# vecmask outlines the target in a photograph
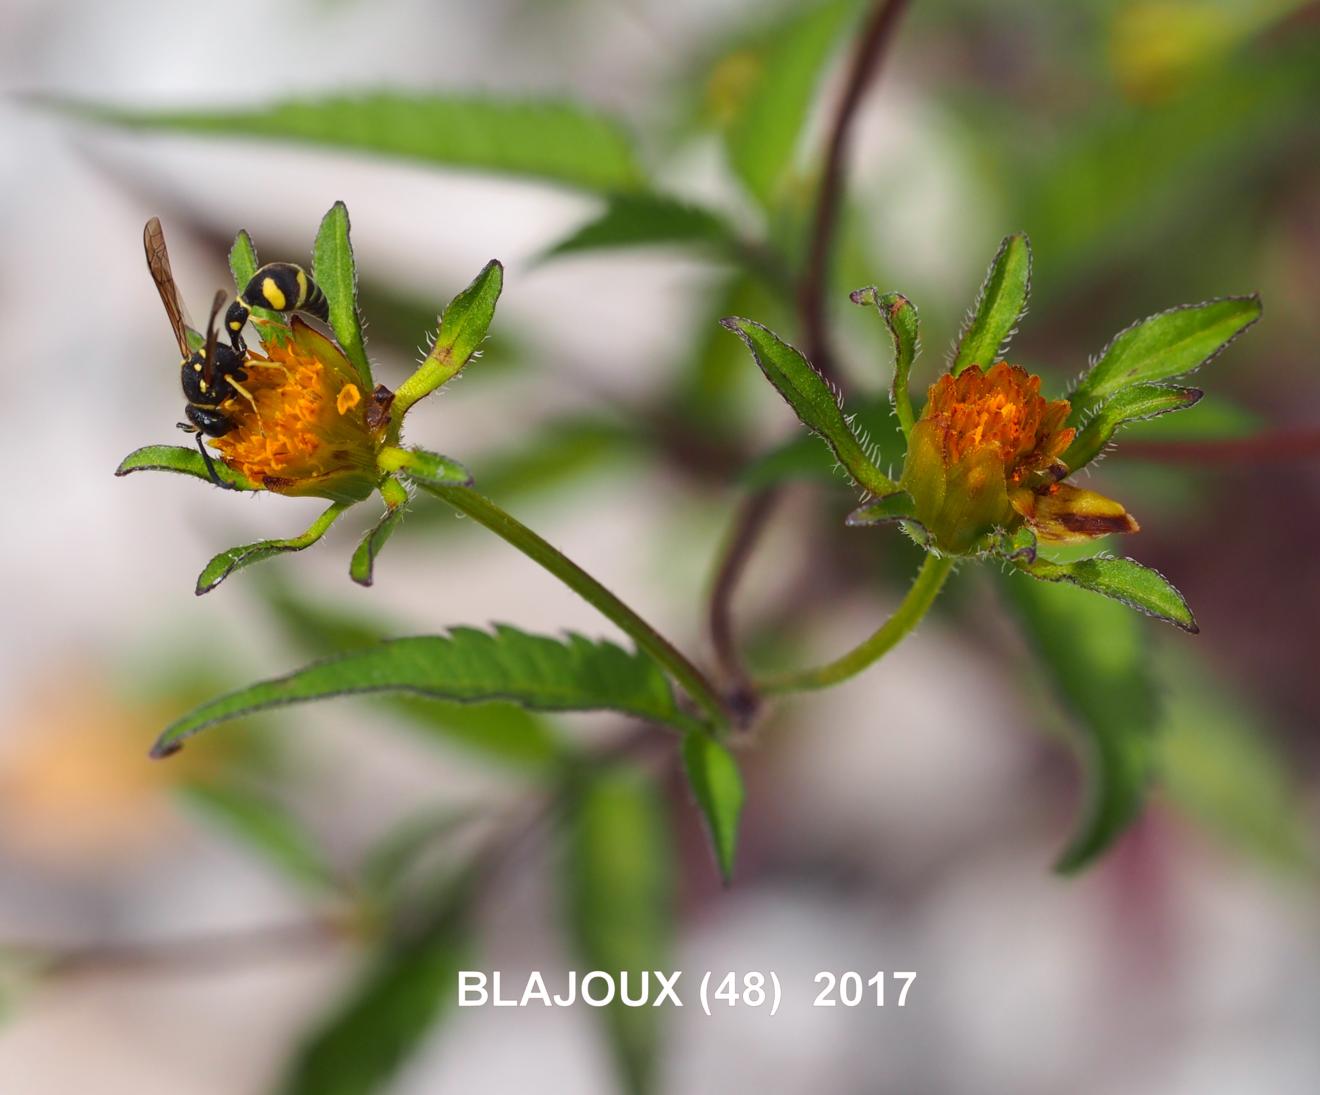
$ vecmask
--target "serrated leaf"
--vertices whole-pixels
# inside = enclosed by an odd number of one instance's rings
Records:
[[[229,267],[235,282],[235,293],[241,295],[260,265],[255,246],[246,230],[239,230],[228,256]],[[289,329],[285,315],[265,308],[255,307],[251,310],[253,318],[260,321],[263,341],[269,337],[283,338],[287,336]]]
[[[895,292],[880,294],[874,286],[854,291],[850,296],[853,302],[860,305],[874,304],[892,338],[894,349],[894,375],[891,387],[891,399],[902,430],[906,434],[910,432],[914,423],[914,416],[909,390],[910,375],[919,347],[919,319],[916,307],[902,294]]]
[[[1071,394],[1074,421],[1104,399],[1133,384],[1161,381],[1182,375],[1207,364],[1261,317],[1261,304],[1258,295],[1229,297],[1172,309],[1144,319],[1122,331],[1108,344]]]
[[[275,799],[261,796],[232,782],[200,781],[183,785],[179,790],[184,800],[191,808],[241,841],[300,887],[316,893],[335,892],[338,888],[334,873],[326,863],[313,839],[296,818]]]
[[[698,244],[722,253],[732,253],[737,250],[738,240],[732,228],[716,212],[666,195],[650,192],[612,194],[601,213],[540,254],[540,261],[594,250],[677,244]]]
[[[288,99],[249,109],[155,111],[112,107],[88,102],[57,103],[68,112],[96,121],[137,129],[173,130],[192,134],[274,139],[528,178],[602,192],[634,189],[643,179],[630,136],[619,121],[566,101],[515,100],[418,92],[384,91],[363,95],[332,95],[316,98]]]
[[[487,335],[503,285],[503,265],[497,260],[491,260],[468,286],[453,298],[442,314],[438,331],[430,352],[418,368],[395,392],[396,417],[419,399],[447,382],[460,372],[472,358]]]
[[[312,277],[325,294],[329,305],[330,325],[341,348],[361,379],[364,391],[369,392],[374,386],[371,367],[367,357],[357,299],[357,271],[350,238],[350,220],[345,204],[338,200],[325,215],[318,229],[314,245]]]
[[[685,736],[682,749],[684,765],[688,780],[706,823],[717,865],[726,884],[732,879],[737,844],[738,828],[745,797],[743,782],[736,760],[726,748],[706,733],[694,729]]]
[[[1041,558],[1032,561],[1020,560],[1017,565],[1026,573],[1039,580],[1050,582],[1066,582],[1111,598],[1129,607],[1193,633],[1200,631],[1182,594],[1159,572],[1129,559],[1106,556],[1095,557],[1071,562],[1055,562]]]
[[[410,1058],[455,1000],[459,972],[468,963],[465,886],[444,894],[417,930],[385,942],[331,1013],[316,1026],[296,1052],[278,1089],[284,1095],[376,1095]]]
[[[353,581],[361,585],[369,587],[373,584],[375,558],[401,522],[407,510],[406,505],[400,504],[387,509],[375,526],[366,534],[355,550],[350,562],[350,576]]]
[[[280,554],[304,550],[319,541],[350,504],[338,502],[332,504],[300,535],[285,539],[269,539],[235,547],[220,553],[211,560],[198,577],[195,592],[200,595],[210,592],[235,571]]]
[[[612,710],[687,730],[692,722],[678,707],[666,678],[653,660],[605,641],[594,641],[572,633],[561,639],[529,634],[504,625],[492,632],[456,627],[446,635],[396,639],[311,664],[285,676],[260,682],[200,706],[164,730],[151,753],[159,757],[204,728],[272,707],[351,695],[387,692],[406,693],[470,703],[504,699],[541,711]]]
[[[795,156],[825,65],[858,5],[848,0],[838,0],[803,10],[794,8],[790,17],[738,51],[731,61],[744,67],[751,76],[738,92],[724,136],[731,166],[753,197],[767,210],[775,205]]]
[[[641,990],[640,979],[644,971],[668,970],[673,928],[673,849],[663,810],[654,788],[636,771],[608,771],[589,780],[571,804],[567,869],[565,873],[570,919],[583,968],[628,975],[630,996],[635,999]],[[618,995],[608,1007],[602,1008],[626,1091],[643,1095],[655,1087],[662,1008],[624,1006]]]
[[[1041,667],[1084,734],[1086,801],[1071,839],[1055,865],[1060,872],[1073,873],[1093,863],[1140,813],[1151,772],[1154,734],[1159,716],[1157,693],[1151,675],[1142,622],[1122,605],[1068,585],[1026,581],[1011,574],[1001,584],[1016,608]]]
[[[1072,472],[1082,468],[1101,452],[1119,428],[1131,422],[1146,420],[1191,407],[1201,399],[1203,393],[1196,389],[1172,385],[1135,384],[1119,391],[1101,406],[1078,433],[1061,458]]]
[[[212,482],[203,457],[195,447],[187,447],[163,445],[150,445],[138,449],[123,458],[114,475],[121,477],[139,471],[165,471],[188,475],[208,482]],[[215,461],[214,466],[221,481],[235,489],[249,491],[258,489],[251,481],[222,462]]]
[[[842,465],[859,485],[877,495],[886,495],[898,490],[897,485],[879,470],[870,459],[863,442],[843,413],[836,392],[799,352],[768,329],[753,321],[736,317],[728,317],[720,322],[744,341],[760,369],[790,405],[803,423],[823,438]]]
[[[1030,294],[1032,256],[1028,237],[1020,233],[1005,237],[990,265],[974,306],[961,332],[950,371],[955,376],[974,364],[984,371],[1002,358],[1026,308]]]

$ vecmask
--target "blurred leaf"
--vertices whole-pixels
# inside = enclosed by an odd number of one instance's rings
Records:
[[[359,873],[363,887],[378,899],[393,905],[406,877],[430,848],[474,819],[474,812],[445,806],[409,815],[369,847]]]
[[[984,370],[1001,360],[1027,306],[1031,285],[1032,254],[1028,238],[1021,233],[1005,237],[990,265],[976,301],[963,327],[950,371],[955,376],[974,364]]]
[[[229,265],[234,278],[236,294],[241,296],[260,265],[257,253],[247,230],[239,230],[228,256]],[[266,308],[252,307],[252,317],[260,321],[263,341],[272,336],[279,338],[287,336],[289,328],[284,315]]]
[[[1199,629],[1184,597],[1166,578],[1157,571],[1129,559],[1100,556],[1069,562],[1055,562],[1040,558],[1030,561],[1023,559],[1016,562],[1020,570],[1036,579],[1048,582],[1066,582],[1111,598],[1140,612],[1172,624],[1188,632],[1197,633]]]
[[[421,92],[384,91],[375,93],[285,100],[254,108],[161,111],[120,108],[84,101],[55,102],[64,111],[94,121],[136,129],[174,130],[192,134],[276,139],[434,164],[523,177],[606,193],[640,187],[644,176],[636,160],[632,138],[618,121],[570,102],[467,97]]]
[[[350,222],[345,204],[338,200],[326,214],[319,227],[314,244],[312,277],[325,294],[329,305],[330,325],[341,348],[358,373],[365,391],[369,392],[374,384],[371,367],[366,354],[357,297],[357,280],[356,265],[350,239]]]
[[[279,1090],[286,1095],[371,1095],[380,1091],[419,1047],[454,1000],[458,974],[467,962],[466,887],[460,886],[445,895],[438,908],[432,909],[419,929],[402,938],[386,942],[332,1013],[326,1017],[297,1050]]]
[[[1114,337],[1068,398],[1073,402],[1072,419],[1077,420],[1098,402],[1131,385],[1165,380],[1187,373],[1209,362],[1260,318],[1261,310],[1259,296],[1228,298],[1174,308],[1135,323]]]
[[[115,475],[121,477],[137,471],[150,470],[170,471],[212,482],[203,457],[196,448],[164,445],[150,445],[138,449],[126,456],[116,470]],[[221,481],[236,489],[250,491],[258,489],[251,481],[222,462],[216,461],[214,466]]]
[[[200,595],[210,592],[235,571],[280,554],[304,550],[318,541],[348,507],[346,503],[334,502],[301,535],[285,539],[269,539],[235,547],[220,553],[211,560],[199,575],[195,592]]]
[[[506,626],[497,626],[493,633],[469,628],[452,628],[448,635],[397,639],[316,662],[286,676],[260,682],[204,704],[172,724],[160,735],[152,755],[162,756],[202,729],[271,707],[356,694],[400,692],[471,703],[505,699],[541,711],[613,710],[687,730],[692,722],[678,707],[665,675],[650,658],[605,641],[593,641],[572,633],[561,639],[528,634]]]
[[[662,806],[653,787],[635,771],[612,770],[589,778],[572,804],[566,876],[570,917],[583,969],[628,974],[632,998],[638,996],[644,971],[667,970],[673,930],[673,850]],[[641,1095],[654,1089],[663,1008],[623,1006],[618,996],[604,1011],[626,1090]]]
[[[682,748],[684,765],[689,782],[706,822],[717,864],[726,885],[732,878],[736,851],[739,822],[745,796],[743,782],[736,760],[726,748],[706,733],[695,730],[686,735]]]
[[[1285,757],[1275,748],[1276,735],[1263,717],[1224,687],[1223,680],[1196,666],[1190,659],[1180,658],[1161,676],[1166,685],[1158,753],[1161,783],[1174,804],[1214,834],[1266,863],[1315,876],[1320,864],[1315,835],[1306,822],[1307,810],[1301,788]]]
[[[497,260],[490,260],[468,286],[453,298],[443,312],[435,339],[430,351],[418,368],[396,391],[396,417],[419,399],[446,383],[461,371],[476,354],[490,327],[503,285],[503,265]]]
[[[1072,838],[1056,864],[1057,871],[1072,873],[1092,864],[1139,814],[1151,770],[1154,732],[1159,718],[1156,689],[1151,676],[1143,623],[1124,606],[1070,586],[1021,580],[1011,575],[1000,584],[1016,608],[1044,672],[1086,736],[1088,801]]]
[[[756,322],[736,317],[728,317],[720,322],[744,341],[758,366],[794,410],[802,422],[825,440],[840,462],[858,484],[876,495],[892,494],[898,487],[875,466],[849,420],[844,416],[837,393],[799,352],[766,328]]]
[[[874,304],[891,336],[894,349],[894,375],[891,387],[891,398],[903,432],[908,434],[915,422],[909,391],[909,378],[919,347],[919,319],[916,307],[902,294],[895,292],[881,294],[872,286],[852,292],[851,297],[854,303],[861,305]]]
[[[574,414],[535,425],[514,446],[482,456],[480,463],[482,488],[494,497],[507,498],[544,492],[574,478],[581,473],[603,465],[615,466],[618,461],[637,454],[641,444],[637,432],[610,417]]]
[[[339,887],[334,873],[324,860],[314,839],[294,816],[277,800],[259,795],[231,781],[223,783],[212,780],[188,783],[178,789],[187,804],[211,822],[220,826],[258,854],[301,888],[316,893],[336,892]]]
[[[367,587],[372,586],[374,579],[374,564],[376,556],[390,538],[407,511],[407,505],[402,504],[388,507],[377,523],[361,540],[350,561],[350,576],[354,582]]]
[[[724,66],[735,65],[744,73],[731,103],[718,111],[729,119],[724,136],[730,162],[735,174],[765,209],[776,205],[781,185],[792,164],[825,67],[858,5],[854,0],[836,0],[807,8],[790,7],[788,17],[720,63]],[[719,86],[719,70],[711,78],[712,89]]]
[[[1197,389],[1171,385],[1147,384],[1134,384],[1118,392],[1101,406],[1078,433],[1061,458],[1070,470],[1075,471],[1089,463],[1103,450],[1118,429],[1130,422],[1152,419],[1174,411],[1190,408],[1202,398],[1203,393]]]
[[[673,244],[701,244],[722,254],[737,253],[739,241],[733,229],[715,212],[673,197],[653,192],[618,193],[608,197],[603,211],[541,254],[540,261],[561,256],[595,250]]]

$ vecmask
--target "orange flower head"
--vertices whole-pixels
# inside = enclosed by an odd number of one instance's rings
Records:
[[[926,406],[912,431],[902,482],[914,501],[917,516],[939,548],[952,553],[964,553],[992,529],[1012,529],[1025,520],[1041,538],[1056,540],[1082,539],[1117,531],[1135,531],[1137,527],[1121,505],[1092,492],[1059,483],[1069,472],[1061,459],[1076,433],[1065,425],[1071,408],[1066,400],[1047,401],[1040,393],[1040,378],[1002,360],[987,371],[969,367],[957,376],[944,374],[929,390]],[[1075,521],[1074,508],[1083,512]]]
[[[249,350],[240,389],[221,406],[235,427],[210,443],[227,465],[264,489],[291,495],[315,495],[345,502],[367,498],[379,477],[375,460],[382,442],[382,430],[369,427],[359,377],[335,344],[295,317],[287,339],[267,339],[264,355]]]

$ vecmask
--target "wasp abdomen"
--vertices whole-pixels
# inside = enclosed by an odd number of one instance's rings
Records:
[[[237,346],[240,333],[252,309],[258,307],[280,312],[303,311],[322,320],[328,320],[328,301],[323,292],[302,267],[289,263],[278,262],[267,264],[258,269],[239,296],[229,307],[225,321],[226,327]]]

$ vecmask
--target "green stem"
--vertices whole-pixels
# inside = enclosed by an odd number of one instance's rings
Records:
[[[728,715],[723,702],[708,678],[673,645],[601,583],[541,537],[489,499],[469,488],[457,486],[451,487],[419,483],[420,487],[477,521],[536,562],[585,599],[632,638],[640,648],[655,658],[705,711],[718,728],[728,724]]]
[[[928,554],[912,586],[898,608],[872,636],[840,658],[825,665],[771,679],[759,685],[761,692],[772,694],[823,688],[843,681],[863,671],[890,650],[916,626],[931,606],[954,565],[953,558]]]

